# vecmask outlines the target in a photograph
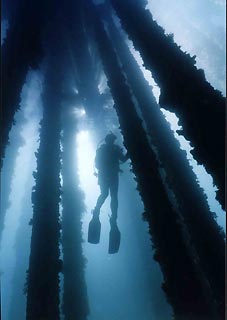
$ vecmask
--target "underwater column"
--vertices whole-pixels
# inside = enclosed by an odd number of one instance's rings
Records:
[[[145,7],[146,1],[138,1],[128,0],[124,1],[118,0],[110,0],[125,30],[143,59],[145,67],[151,71],[154,79],[159,86],[161,91],[160,100],[160,105],[164,108],[176,114],[180,120],[180,124],[183,128],[182,134],[191,142],[194,148],[192,154],[197,161],[205,166],[207,172],[211,174],[218,189],[216,197],[224,209],[225,203],[225,158],[224,154],[225,142],[225,100],[221,93],[213,88],[206,80],[203,70],[195,68],[195,58],[184,52],[180,48],[173,40],[172,37],[165,35],[163,28],[159,26],[150,13]]]
[[[62,175],[63,179],[62,194],[62,204],[63,208],[62,213],[62,239],[63,261],[64,286],[63,293],[63,312],[65,316],[65,320],[77,319],[80,320],[86,320],[89,312],[88,300],[85,279],[85,258],[82,251],[82,214],[85,210],[83,193],[79,186],[79,182],[75,152],[75,142],[77,130],[77,120],[72,113],[72,108],[65,106],[62,116],[62,145],[63,149],[62,158]]]
[[[50,54],[46,61],[43,98],[43,118],[41,122],[40,144],[37,156],[37,172],[34,173],[36,182],[34,190],[32,194],[33,212],[32,226],[31,249],[27,285],[27,320],[33,320],[42,318],[53,319],[59,319],[59,273],[63,267],[60,258],[59,242],[60,234],[59,207],[61,191],[60,178],[60,157],[61,153],[60,146],[61,118],[61,102],[62,76],[62,67],[59,63],[59,57],[61,60],[61,55],[57,56]]]

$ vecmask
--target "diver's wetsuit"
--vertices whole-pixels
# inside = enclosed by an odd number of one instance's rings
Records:
[[[96,153],[95,164],[98,171],[98,183],[100,186],[101,193],[97,201],[96,206],[94,210],[94,214],[99,214],[101,206],[102,206],[108,196],[110,189],[111,201],[111,209],[113,218],[117,218],[118,200],[118,193],[119,173],[120,169],[119,166],[119,162],[125,162],[128,158],[128,156],[123,154],[122,149],[118,145],[106,143],[99,148]]]

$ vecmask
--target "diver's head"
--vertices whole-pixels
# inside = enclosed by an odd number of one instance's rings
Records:
[[[107,135],[106,134],[105,141],[108,145],[109,144],[113,144],[114,142],[117,138],[112,132],[110,133]]]

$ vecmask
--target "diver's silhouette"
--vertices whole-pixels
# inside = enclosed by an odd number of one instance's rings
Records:
[[[128,154],[124,155],[122,149],[119,145],[114,144],[116,137],[112,132],[105,137],[105,143],[100,146],[101,147],[96,150],[95,165],[98,170],[98,183],[100,186],[101,193],[97,200],[96,206],[93,211],[93,215],[97,216],[100,212],[102,206],[108,196],[110,190],[111,202],[111,210],[113,219],[117,219],[118,201],[118,185],[120,168],[119,165],[124,162],[128,159]]]
[[[98,174],[94,174],[98,177],[98,183],[100,187],[101,194],[99,196],[95,207],[93,210],[93,217],[89,225],[88,236],[88,241],[92,243],[98,243],[100,237],[101,225],[99,219],[100,209],[107,198],[110,190],[111,202],[111,213],[112,213],[110,221],[111,228],[110,235],[109,253],[117,252],[120,244],[120,233],[117,226],[118,197],[118,187],[120,167],[120,163],[126,162],[129,157],[128,154],[124,155],[121,147],[114,143],[117,137],[113,133],[109,133],[105,138],[105,143],[98,148],[96,152],[95,162],[95,166],[98,170]]]

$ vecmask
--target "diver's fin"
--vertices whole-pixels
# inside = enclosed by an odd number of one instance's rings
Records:
[[[101,224],[98,216],[93,216],[89,224],[88,233],[88,242],[94,244],[95,244],[99,243],[100,239],[101,228]]]
[[[116,223],[111,224],[111,229],[109,235],[109,246],[108,253],[111,254],[117,253],[119,251],[121,236],[121,234]]]

